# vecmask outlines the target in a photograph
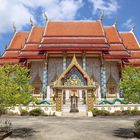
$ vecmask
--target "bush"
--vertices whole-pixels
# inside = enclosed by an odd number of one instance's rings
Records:
[[[29,114],[29,112],[27,110],[23,109],[21,109],[20,112],[21,116],[24,116]]]
[[[44,111],[39,108],[38,108],[31,110],[29,113],[29,115],[35,116],[44,115]]]
[[[134,133],[137,138],[140,138],[140,120],[137,120],[134,124]]]
[[[131,110],[123,110],[122,113],[122,115],[132,115]]]
[[[99,110],[95,108],[94,108],[92,112],[93,114],[93,116],[109,116],[110,114],[110,112],[105,110]]]
[[[93,114],[93,116],[110,116],[108,115],[115,116],[119,116],[130,115],[128,116],[132,115],[130,116],[136,115],[140,115],[140,111],[135,109],[136,110],[127,110],[119,111],[119,110],[112,113],[108,112],[110,111],[103,110],[99,110],[96,108],[94,108],[92,112]]]
[[[0,115],[1,115],[6,113],[6,109],[1,105],[0,106]]]
[[[135,109],[136,110],[131,110],[131,115],[140,115],[140,111]]]
[[[121,116],[122,115],[122,111],[116,111],[112,113],[111,114],[111,115],[116,116]]]
[[[99,115],[99,110],[97,109],[95,107],[92,111],[94,117],[98,115]]]

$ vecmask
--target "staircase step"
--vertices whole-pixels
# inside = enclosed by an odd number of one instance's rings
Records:
[[[62,116],[65,117],[83,117],[87,116],[87,113],[85,112],[72,113],[64,112],[66,113],[63,112]]]

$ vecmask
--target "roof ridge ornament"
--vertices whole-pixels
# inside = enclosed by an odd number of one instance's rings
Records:
[[[48,21],[49,20],[47,15],[45,11],[44,14],[44,16],[47,23]]]
[[[32,27],[34,24],[31,16],[30,19],[30,23]]]
[[[113,25],[117,28],[118,18],[116,15],[115,20]]]
[[[17,30],[15,24],[15,22],[13,22],[13,28],[14,34]]]
[[[100,20],[102,21],[104,16],[104,11],[102,10],[100,10],[100,14],[99,19]]]
[[[133,32],[135,32],[135,27],[136,29],[135,24],[133,24],[131,28],[131,32],[135,33]]]
[[[8,45],[6,44],[4,48],[6,51],[8,46]]]

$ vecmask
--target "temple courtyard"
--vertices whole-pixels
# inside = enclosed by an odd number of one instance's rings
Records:
[[[3,120],[7,119],[11,120],[11,121],[13,125],[13,134],[9,137],[4,140],[24,140],[22,139],[31,140],[124,140],[122,139],[137,140],[134,137],[132,132],[133,126],[134,121],[138,119],[140,117],[138,116],[132,117],[128,116],[118,117],[95,117],[91,118],[87,117],[49,117],[41,116],[37,117],[23,116],[2,116],[1,119]]]

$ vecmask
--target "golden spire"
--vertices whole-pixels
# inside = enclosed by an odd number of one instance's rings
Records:
[[[44,13],[44,15],[46,22],[48,21],[48,17],[46,13]]]
[[[30,23],[32,27],[34,24],[31,16],[30,19]]]

